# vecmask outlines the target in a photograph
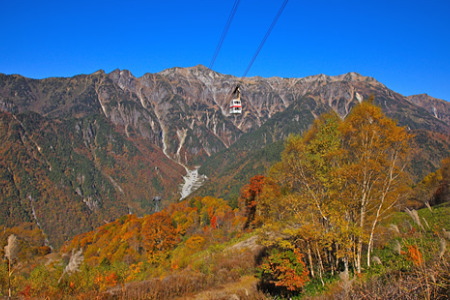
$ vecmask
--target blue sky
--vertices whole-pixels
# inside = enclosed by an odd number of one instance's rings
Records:
[[[0,42],[0,73],[19,74],[32,78],[63,77],[92,73],[100,69],[110,72],[117,68],[130,70],[137,77],[147,73],[155,73],[171,67],[188,67],[200,64],[209,65],[235,0],[209,0],[173,1],[132,0],[124,1],[84,0],[72,1],[0,0],[0,20],[2,28]],[[388,87],[404,95],[424,93],[450,101],[450,1],[383,0],[365,1],[325,0],[310,1],[290,0],[247,76],[302,77],[319,74],[336,75],[352,72],[374,77]],[[278,10],[284,0],[241,0],[232,24],[213,68],[220,73],[242,76]]]

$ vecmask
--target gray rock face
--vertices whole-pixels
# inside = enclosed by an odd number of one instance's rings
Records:
[[[430,113],[436,118],[443,121],[447,124],[450,124],[450,107],[449,102],[439,99],[430,96],[426,94],[420,94],[418,95],[407,96],[407,100],[416,105],[424,109]]]
[[[306,97],[314,99],[316,103],[309,113],[317,117],[325,110],[332,109],[344,118],[349,113],[352,107],[363,100],[373,96],[376,102],[381,105],[388,115],[398,120],[403,125],[408,125],[409,119],[404,117],[405,112],[417,115],[419,108],[405,97],[391,90],[373,78],[360,75],[354,72],[336,76],[328,76],[323,74],[301,78],[264,78],[258,77],[239,79],[232,76],[220,74],[202,66],[189,68],[172,68],[156,74],[147,74],[140,78],[134,78],[128,71],[115,71],[107,76],[127,94],[136,95],[143,109],[152,110],[161,129],[161,142],[167,154],[178,161],[188,165],[200,157],[214,153],[228,147],[239,139],[243,133],[254,131],[268,121],[276,114],[285,110],[291,105],[300,101]],[[423,126],[445,133],[449,131],[449,126],[438,121],[449,117],[449,103],[444,102],[439,110],[439,115],[435,119],[425,116],[426,122],[415,120],[414,127]],[[231,116],[228,112],[229,103],[232,98],[231,93],[238,83],[241,84],[243,109],[243,115]]]

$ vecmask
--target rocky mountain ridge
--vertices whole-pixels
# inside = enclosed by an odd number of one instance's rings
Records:
[[[1,98],[0,107],[4,110],[15,112],[34,111],[45,116],[58,118],[69,115],[80,116],[96,113],[102,113],[115,125],[123,127],[128,137],[135,134],[148,140],[162,149],[170,157],[180,163],[192,166],[198,157],[204,157],[228,147],[236,141],[241,134],[257,129],[275,114],[284,110],[292,103],[307,95],[313,98],[318,105],[310,112],[316,117],[324,110],[331,108],[344,117],[356,103],[373,95],[388,113],[396,114],[397,109],[390,106],[399,106],[417,111],[417,106],[422,107],[431,105],[413,96],[407,98],[389,89],[373,78],[351,73],[335,76],[328,76],[323,74],[301,78],[266,78],[256,77],[239,79],[229,75],[223,75],[201,66],[189,68],[174,68],[136,78],[128,70],[115,70],[109,74],[99,71],[90,75],[81,75],[70,78],[52,78],[40,80],[32,80],[12,75],[21,86],[19,91],[15,90],[12,95],[7,95],[7,87],[3,86],[0,91]],[[244,111],[243,116],[230,116],[228,109],[232,89],[239,83],[242,87],[242,95]],[[444,101],[440,106],[434,106],[433,111],[429,110],[436,119],[446,122],[449,114],[448,103]],[[444,132],[448,131],[448,124],[430,121],[437,131]],[[47,86],[57,85],[54,94]],[[39,89],[39,85],[45,88]]]

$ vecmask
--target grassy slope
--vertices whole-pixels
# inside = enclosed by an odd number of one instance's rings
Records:
[[[445,295],[450,291],[450,254],[448,250],[450,245],[450,237],[444,238],[443,229],[450,229],[450,203],[445,203],[431,209],[425,208],[417,211],[421,221],[421,226],[406,212],[396,212],[390,218],[386,219],[380,228],[378,238],[372,255],[380,259],[381,264],[374,263],[370,268],[365,269],[362,277],[353,279],[349,282],[342,281],[338,276],[328,278],[324,287],[318,281],[312,281],[306,288],[306,293],[304,299],[360,299],[377,295],[375,299],[425,299],[429,297],[433,299],[447,299]],[[422,264],[416,264],[410,253],[412,247],[417,247],[423,260]],[[443,241],[447,248],[444,254],[440,257]]]

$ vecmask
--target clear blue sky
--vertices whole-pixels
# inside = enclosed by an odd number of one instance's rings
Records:
[[[0,36],[0,73],[19,74],[33,78],[64,77],[95,72],[100,69],[110,72],[116,68],[129,70],[138,77],[146,73],[155,73],[171,67],[188,67],[200,64],[209,65],[235,0],[209,0],[173,1],[131,0],[126,1],[82,0],[72,1],[0,0],[0,20],[2,28]],[[290,0],[248,75],[291,77],[302,77],[319,74],[337,75],[353,71],[376,78],[390,88],[404,95],[423,93],[450,101],[450,0],[367,0],[348,1],[342,0],[305,1]],[[213,69],[221,73],[242,76],[283,0],[241,0],[235,17]]]

